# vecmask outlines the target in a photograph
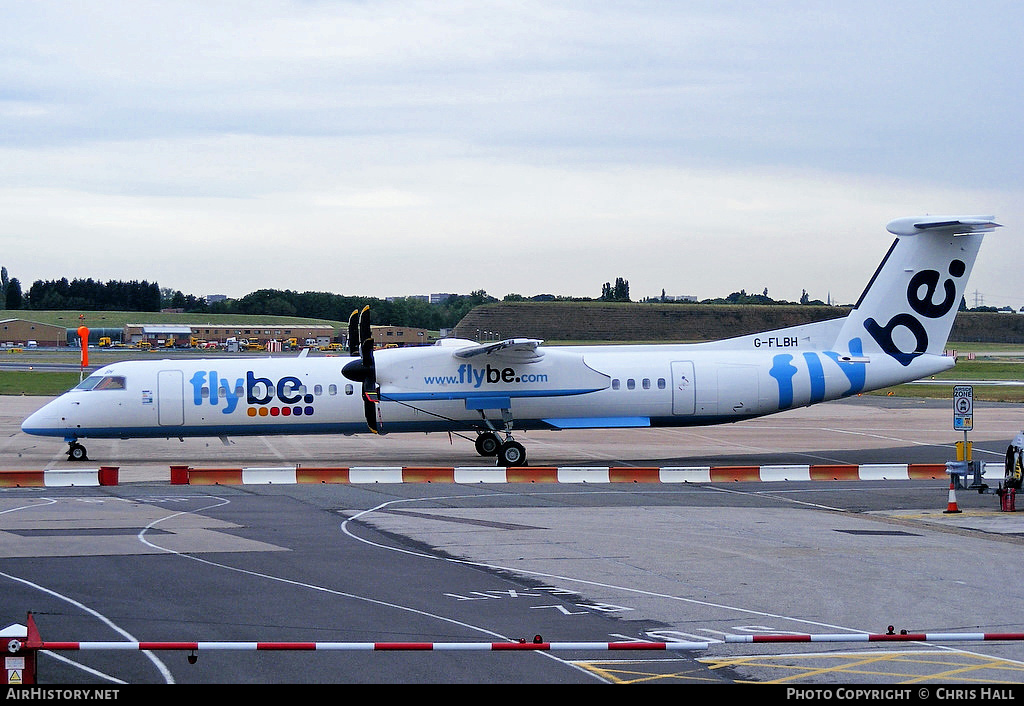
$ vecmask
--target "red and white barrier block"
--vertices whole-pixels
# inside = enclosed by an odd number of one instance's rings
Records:
[[[194,651],[214,650],[229,651],[673,651],[691,651],[708,649],[709,643],[703,642],[479,642],[225,642],[52,642],[46,641],[34,646],[38,649],[54,651],[122,650],[135,651],[183,650]]]
[[[326,483],[450,483],[467,484],[490,483],[705,483],[805,481],[948,479],[946,464],[869,464],[865,465],[821,464],[815,465],[716,466],[647,467],[572,466],[564,467],[401,467],[335,467],[323,468],[294,466],[271,468],[193,468],[183,465],[171,466],[171,484],[211,485]]]
[[[1024,633],[929,633],[890,632],[878,634],[859,633],[855,634],[773,634],[751,635],[726,635],[725,643],[795,643],[818,642],[909,642],[994,641],[1015,641],[1024,640]]]
[[[165,642],[133,641],[102,642],[98,641],[46,641],[41,638],[33,616],[29,612],[26,626],[14,625],[0,631],[7,653],[4,659],[4,669],[0,670],[0,685],[13,684],[34,684],[37,676],[37,656],[39,651],[188,651],[194,653],[201,651],[385,651],[430,651],[441,652],[464,651],[514,652],[545,651],[693,651],[709,649],[709,642],[662,642],[640,641],[600,642],[546,642],[538,634],[530,641],[526,640],[495,642],[291,642],[169,641]]]
[[[94,469],[55,469],[35,471],[23,470],[0,470],[0,487],[62,487],[85,486],[107,486],[118,485],[119,467],[102,466]]]

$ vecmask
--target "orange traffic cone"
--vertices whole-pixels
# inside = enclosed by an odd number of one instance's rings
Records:
[[[958,507],[955,492],[955,482],[951,480],[948,497],[947,509],[943,512],[947,514],[952,513],[959,513],[961,512]]]

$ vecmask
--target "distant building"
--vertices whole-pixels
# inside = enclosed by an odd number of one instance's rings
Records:
[[[154,346],[177,347],[188,347],[192,332],[191,326],[183,325],[159,324],[157,325],[143,325],[139,327],[129,325],[125,327],[125,341],[134,344],[144,341]]]
[[[392,302],[397,300],[406,299],[420,301],[434,305],[439,304],[443,304],[448,298],[459,295],[448,293],[434,293],[429,295],[392,296],[390,297],[386,297],[386,301]]]
[[[376,347],[399,347],[419,345],[428,345],[429,341],[429,333],[426,329],[398,326],[371,326],[371,332]]]
[[[386,297],[386,301],[391,302],[408,299],[409,300],[420,301],[425,303],[429,303],[429,297],[426,295],[412,295],[408,296],[398,297],[394,296],[390,297]]]
[[[334,327],[329,325],[300,325],[262,324],[258,323],[239,325],[213,324],[183,324],[179,325],[159,324],[129,324],[125,326],[124,341],[129,344],[136,344],[145,341],[155,346],[187,346],[192,338],[210,343],[224,344],[228,339],[248,339],[265,345],[269,341],[284,341],[294,338],[301,344],[310,339],[314,339],[319,346],[332,342],[336,334]]]
[[[68,329],[64,326],[59,326],[22,319],[11,319],[0,320],[0,344],[7,346],[25,346],[30,341],[35,341],[39,347],[55,347],[68,345]]]

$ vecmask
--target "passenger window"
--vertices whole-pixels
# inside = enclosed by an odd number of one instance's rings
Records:
[[[636,386],[635,380],[633,379],[628,379],[627,382],[627,389],[632,390],[634,390]]]
[[[261,382],[257,381],[252,387],[252,394],[256,397],[261,397],[273,396],[274,392],[274,387],[266,385],[266,382]]]
[[[657,383],[658,387],[659,390],[663,390],[666,389],[667,383],[666,384],[666,379],[662,378],[659,378]]]
[[[336,384],[332,384],[328,386],[329,395],[333,396],[337,395],[338,390]]]
[[[346,384],[345,387],[345,394],[348,395],[352,395],[354,390],[353,391],[353,386],[350,384]]]
[[[619,390],[620,388],[620,383],[619,379],[613,379],[612,382],[612,389],[615,390]]]
[[[645,378],[642,382],[642,386],[644,390],[649,390],[651,387],[651,383],[650,379]]]
[[[318,397],[322,395],[323,393],[323,389],[322,385],[318,384],[314,386],[314,395],[318,396]]]

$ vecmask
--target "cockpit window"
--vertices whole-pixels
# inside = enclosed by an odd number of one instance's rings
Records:
[[[76,388],[80,390],[122,390],[126,389],[125,377],[121,376],[100,376],[91,376],[82,381]]]

